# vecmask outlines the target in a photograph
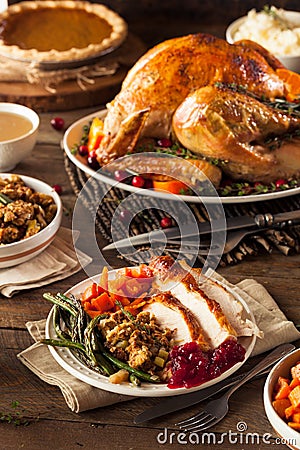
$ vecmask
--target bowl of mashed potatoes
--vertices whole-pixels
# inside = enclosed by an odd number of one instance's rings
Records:
[[[258,11],[251,9],[247,15],[236,20],[229,25],[226,31],[226,40],[231,44],[240,40],[247,39],[256,42],[265,48],[280,60],[285,67],[296,72],[300,72],[300,12],[285,10],[274,6],[270,6]]]

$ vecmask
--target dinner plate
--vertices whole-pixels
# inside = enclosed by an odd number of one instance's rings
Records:
[[[236,364],[218,377],[202,384],[189,389],[185,388],[169,389],[166,384],[159,384],[142,382],[141,386],[136,387],[128,383],[118,384],[111,383],[108,378],[90,369],[78,359],[70,349],[63,347],[55,347],[49,346],[50,352],[59,365],[76,378],[88,384],[101,389],[115,393],[132,396],[145,397],[154,397],[171,396],[188,393],[202,389],[215,384],[231,375],[241,367],[250,356],[256,341],[256,337],[254,333],[252,336],[239,338],[238,342],[243,345],[246,351],[244,360]],[[75,285],[66,292],[66,295],[72,294],[78,296],[93,282],[99,282],[100,274],[85,280]],[[237,293],[226,286],[223,286],[243,305],[243,315],[245,319],[248,319],[255,323],[253,315],[248,306],[244,301]],[[45,328],[46,338],[53,339],[57,339],[53,324],[53,316],[54,306],[48,315]],[[116,269],[109,272],[109,278],[115,277]]]
[[[107,184],[130,192],[137,193],[140,195],[147,196],[169,200],[179,200],[191,203],[206,203],[204,204],[215,203],[231,204],[264,201],[276,199],[291,196],[300,193],[300,187],[274,192],[241,196],[220,197],[216,197],[189,195],[175,195],[148,189],[141,189],[122,182],[116,182],[113,178],[93,169],[83,162],[83,159],[79,159],[72,151],[75,145],[79,143],[83,133],[83,127],[88,124],[95,117],[104,118],[106,114],[106,110],[100,110],[82,118],[73,123],[66,131],[63,138],[63,147],[69,159],[81,170],[95,179]]]

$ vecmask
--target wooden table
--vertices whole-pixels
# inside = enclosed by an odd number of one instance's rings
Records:
[[[146,408],[157,403],[159,399],[145,398],[78,414],[71,412],[66,405],[59,389],[43,382],[33,374],[17,359],[16,355],[31,344],[32,340],[25,327],[26,322],[45,318],[50,310],[49,303],[41,297],[46,288],[27,290],[9,299],[2,297],[0,303],[0,413],[9,413],[12,402],[19,402],[19,409],[23,410],[22,415],[30,420],[29,426],[15,426],[6,422],[0,423],[0,448],[7,450],[63,449],[96,448],[130,449],[177,448],[193,448],[194,444],[179,435],[174,423],[197,411],[197,406],[139,426],[133,424],[133,418]],[[288,318],[299,324],[300,320],[299,295],[300,255],[286,257],[275,251],[270,255],[249,257],[238,265],[222,268],[219,272],[235,283],[247,277],[253,277],[263,284],[274,297]],[[254,445],[250,443],[230,443],[225,434],[223,449],[269,449],[273,443],[276,449],[285,449],[285,445],[275,443],[276,437],[264,413],[262,398],[263,380],[248,383],[232,397],[230,404],[230,414],[214,429],[216,442],[222,437],[221,433],[235,432],[239,421],[247,423],[249,433],[258,433],[261,442]],[[55,131],[50,124],[50,120],[56,113],[41,114],[41,127],[38,142],[31,157],[16,168],[15,172],[40,178],[51,185],[60,184],[63,189],[62,199],[66,211],[71,211],[75,200],[64,166],[63,153],[60,147],[62,132]],[[82,271],[67,279],[56,283],[47,288],[54,292],[63,291],[85,278],[86,274]],[[72,111],[58,114],[65,119],[66,127],[79,118],[93,111],[92,109]],[[63,216],[63,225],[71,227],[71,214]],[[220,447],[220,442],[208,446],[207,442],[197,447],[215,449]],[[267,444],[261,440],[265,432],[273,436]],[[110,263],[120,267],[120,259],[114,258]],[[168,436],[165,441],[165,431]]]

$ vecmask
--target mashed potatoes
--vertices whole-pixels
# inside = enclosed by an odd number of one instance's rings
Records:
[[[289,12],[272,6],[268,11],[257,12],[254,8],[248,12],[246,20],[242,23],[236,32],[234,33],[233,40],[236,41],[243,39],[249,39],[258,43],[267,49],[272,53],[276,55],[287,56],[296,56],[300,55],[300,14],[298,24],[291,20],[289,16]]]

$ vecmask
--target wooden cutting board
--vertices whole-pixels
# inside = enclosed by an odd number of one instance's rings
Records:
[[[140,56],[145,52],[146,48],[143,42],[137,37],[130,33],[127,39],[123,45],[112,53],[103,57],[99,58],[99,63],[106,61],[109,63],[118,62],[120,65],[115,74],[111,75],[93,78],[93,84],[84,83],[84,89],[82,89],[76,80],[70,80],[59,83],[56,87],[55,92],[49,92],[41,86],[27,82],[0,82],[0,101],[5,102],[13,102],[22,104],[32,108],[38,112],[64,111],[95,106],[97,105],[104,104],[112,99],[120,89],[121,84],[129,69]]]

